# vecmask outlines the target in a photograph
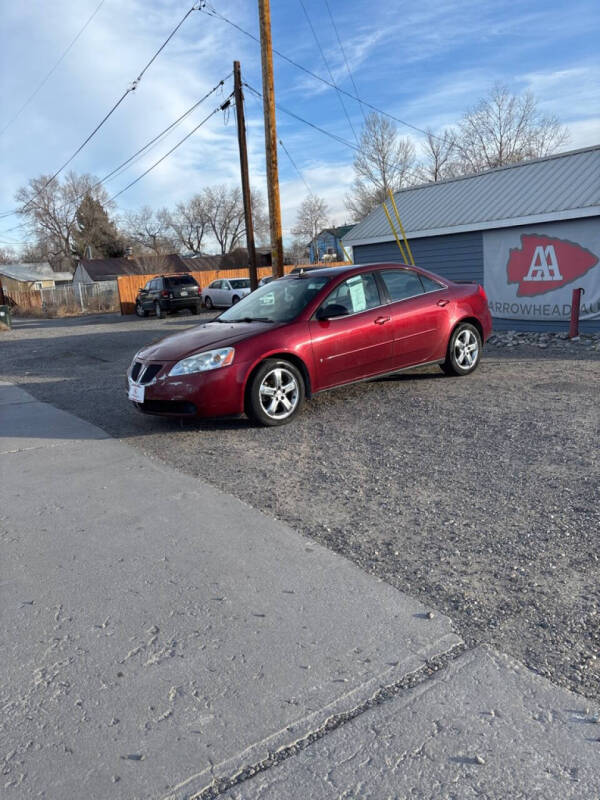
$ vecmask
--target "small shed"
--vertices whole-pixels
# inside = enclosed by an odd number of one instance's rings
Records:
[[[22,292],[26,291],[37,290],[59,286],[71,285],[74,276],[69,272],[55,272],[47,261],[39,263],[16,263],[0,265],[0,279],[5,290]]]

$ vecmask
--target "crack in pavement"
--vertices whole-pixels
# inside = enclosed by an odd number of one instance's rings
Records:
[[[374,707],[383,704],[404,692],[430,680],[450,663],[454,661],[467,650],[467,646],[462,642],[453,646],[444,653],[426,660],[424,664],[393,683],[381,687],[370,697],[348,710],[334,714],[326,719],[319,727],[304,734],[294,741],[278,748],[261,760],[243,765],[228,774],[217,775],[218,766],[213,765],[209,769],[182,782],[162,800],[212,800],[256,775],[278,765],[302,751],[315,742]],[[192,780],[196,782],[204,773],[209,773],[213,776],[211,782],[197,791],[192,789],[192,793],[182,792]]]

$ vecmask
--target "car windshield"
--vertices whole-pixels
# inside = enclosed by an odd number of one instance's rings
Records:
[[[292,279],[276,280],[264,286],[260,287],[223,313],[218,319],[222,322],[243,322],[256,320],[270,322],[289,322],[298,316],[331,279],[325,276],[311,277],[306,276]]]
[[[250,288],[250,279],[233,279],[235,280],[230,280],[230,284],[233,289],[237,289]]]

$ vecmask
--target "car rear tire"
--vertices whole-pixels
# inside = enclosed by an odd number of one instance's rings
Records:
[[[138,317],[148,317],[148,313],[145,309],[144,311],[142,304],[138,302],[136,302],[135,312]]]
[[[246,413],[252,420],[264,426],[277,426],[289,423],[298,413],[305,396],[305,387],[303,377],[295,365],[288,361],[276,359],[267,359],[258,369],[253,376],[247,392]]]
[[[204,304],[206,309],[211,310],[214,306],[212,301],[210,297],[206,296],[204,300]]]
[[[163,314],[159,301],[155,301],[154,306],[154,308],[155,314],[157,318],[162,318]]]
[[[199,309],[198,305],[195,305],[191,307],[190,306],[190,310],[193,315],[197,315],[199,313]]]
[[[472,373],[477,367],[481,358],[482,344],[481,335],[475,326],[469,323],[460,323],[453,332],[449,342],[446,360],[441,366],[442,370],[449,375],[462,376]]]
[[[239,302],[240,298],[239,296],[235,295],[232,298],[232,305],[234,305]]]

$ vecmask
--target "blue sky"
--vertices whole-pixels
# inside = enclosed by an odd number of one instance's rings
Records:
[[[557,114],[572,132],[566,150],[600,143],[600,11],[592,0],[570,2],[473,2],[328,0],[361,98],[419,127],[437,129],[452,124],[498,80],[517,92],[533,90],[542,111]],[[0,138],[1,171],[0,211],[14,208],[14,192],[32,176],[55,171],[87,136],[129,84],[192,3],[188,0],[105,0],[94,19],[39,93]],[[233,58],[240,60],[246,81],[261,89],[259,45],[218,19],[195,11],[114,115],[71,165],[74,170],[103,176],[170,123],[231,70]],[[21,106],[97,6],[100,0],[30,0],[26,3],[4,3],[0,15],[0,51],[2,82],[0,129]],[[118,199],[117,213],[144,205],[171,207],[208,184],[240,182],[234,117],[219,113],[164,163]],[[310,188],[327,200],[333,223],[345,222],[344,196],[352,179],[352,150],[280,112],[277,131]],[[275,89],[281,105],[351,142],[354,136],[335,92],[275,56]],[[272,0],[273,46],[320,75],[328,76],[299,0]],[[303,0],[336,80],[344,88],[353,91],[324,0]],[[219,96],[213,96],[170,136],[106,188],[112,195],[139,175],[218,104]],[[247,116],[252,187],[265,191],[264,145],[261,103],[247,93]],[[279,150],[283,227],[288,237],[306,187],[285,154]],[[258,33],[256,0],[213,0],[214,8],[252,33]],[[11,228],[19,220],[12,217],[0,221],[0,246],[26,236]],[[358,103],[344,97],[353,126],[359,132],[363,114]],[[399,128],[420,147],[421,136],[413,130]]]

